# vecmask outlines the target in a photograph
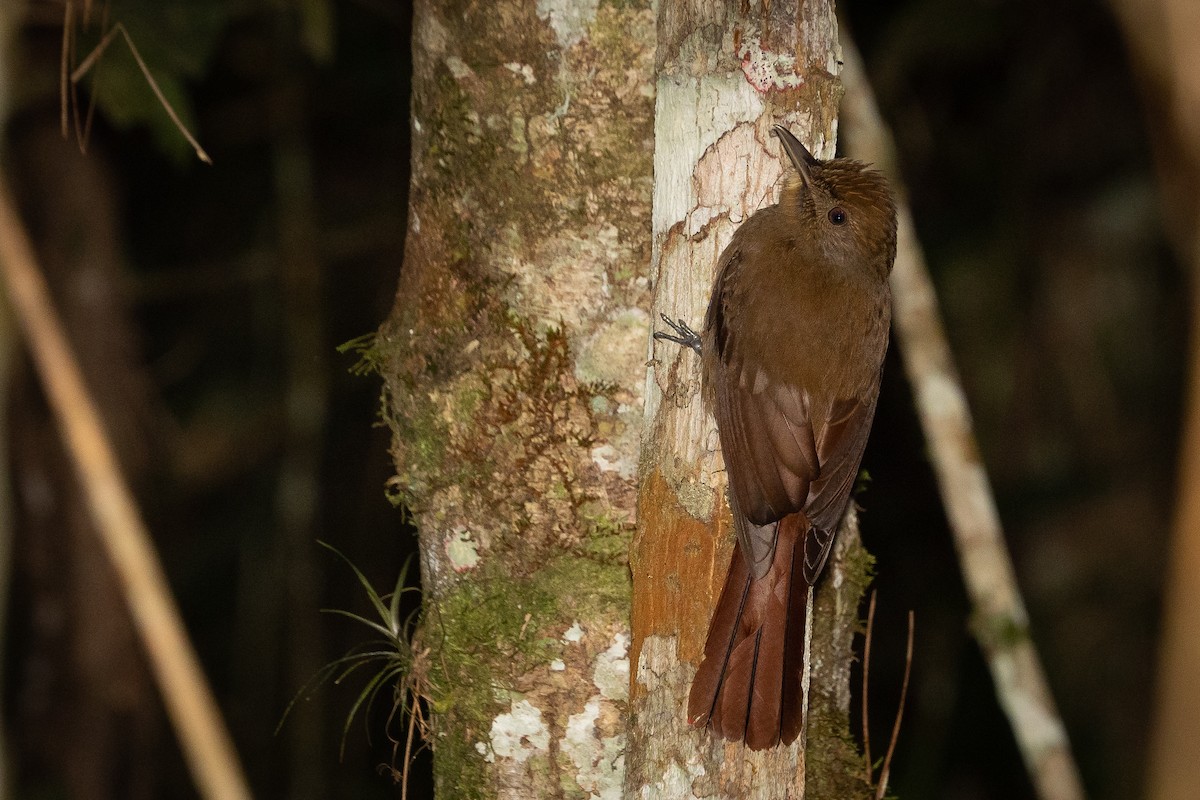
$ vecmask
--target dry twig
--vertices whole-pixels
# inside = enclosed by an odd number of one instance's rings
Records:
[[[871,755],[869,724],[869,681],[876,601],[876,593],[873,589],[871,594],[866,625],[863,662],[861,707],[862,711],[862,733],[866,770],[866,784],[876,788],[875,796],[876,800],[881,800],[885,797],[890,775],[890,768],[902,725],[903,714],[906,703],[913,659],[915,619],[914,613],[910,610],[908,616],[908,630],[905,667],[899,703],[887,751],[881,765],[879,782],[874,779],[874,766]]]
[[[871,659],[871,650],[873,639],[873,625],[876,606],[877,592],[872,590],[868,608],[864,645],[861,696],[861,721],[867,784],[872,785],[874,776],[874,766],[871,754],[871,750],[869,726],[869,679]]]
[[[0,265],[8,298],[20,323],[104,547],[112,563],[188,763],[201,795],[211,800],[248,800],[251,796],[229,736],[188,637],[152,543],[104,431],[96,404],[86,389],[77,360],[69,344],[4,179],[0,173]]]
[[[915,622],[914,612],[910,610],[908,614],[908,626],[905,667],[898,706],[887,751],[881,766],[880,775],[876,788],[876,800],[884,800],[890,776],[890,768],[902,726],[903,715],[908,693],[913,657]]]
[[[120,22],[116,22],[93,49],[74,70],[69,70],[69,64],[74,58],[76,38],[74,30],[75,21],[73,0],[65,2],[60,62],[60,109],[61,125],[64,137],[68,132],[68,107],[74,112],[76,123],[76,135],[82,149],[86,149],[86,143],[94,107],[94,97],[89,104],[87,122],[81,131],[78,122],[78,103],[75,86],[97,65],[99,59],[118,34],[122,36],[146,81],[171,121],[192,147],[198,158],[206,164],[212,164],[211,158],[184,124],[160,88],[124,25]],[[85,0],[84,23],[90,19],[91,9],[91,0]]]

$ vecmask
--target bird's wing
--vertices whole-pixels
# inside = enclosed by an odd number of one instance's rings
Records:
[[[812,535],[806,538],[804,546],[804,578],[812,584],[823,569],[835,534],[850,498],[871,428],[878,396],[879,382],[878,378],[864,397],[839,400],[832,403],[826,420],[816,434],[817,455],[821,468],[819,477],[811,482],[804,510],[812,526]]]
[[[835,401],[819,421],[811,419],[809,395],[794,387],[760,382],[757,392],[753,382],[734,380],[718,381],[715,387],[715,410],[729,483],[731,504],[742,546],[756,576],[767,569],[772,555],[775,537],[774,523],[787,515],[803,510],[812,527],[803,547],[805,579],[812,584],[822,570],[838,526],[848,504],[871,427],[878,391],[870,391],[866,397]]]
[[[841,399],[815,409],[810,392],[772,377],[760,364],[748,362],[729,316],[732,309],[742,309],[745,304],[730,295],[728,276],[737,272],[742,254],[736,244],[724,252],[706,319],[710,351],[706,358],[715,415],[726,467],[731,506],[740,543],[756,578],[766,573],[775,547],[775,523],[788,514],[804,511],[813,529],[804,542],[804,577],[812,583],[821,570],[851,493],[870,430],[879,390],[879,378],[859,397]]]
[[[727,316],[730,298],[726,294],[726,277],[737,269],[741,251],[731,246],[723,256],[706,322],[711,347],[716,348],[708,357],[709,380],[730,490],[730,500],[739,540],[754,575],[761,577],[769,567],[775,544],[775,523],[788,514],[803,510],[810,493],[810,484],[820,473],[817,444],[809,417],[809,395],[795,387],[773,381],[764,370],[745,362]]]

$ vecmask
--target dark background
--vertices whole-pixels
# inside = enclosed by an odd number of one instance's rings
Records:
[[[416,542],[384,490],[390,471],[387,430],[377,425],[380,381],[351,373],[357,357],[334,348],[379,326],[391,307],[401,259],[406,214],[410,11],[403,1],[363,0],[307,4],[333,13],[301,15],[283,4],[231,0],[112,4],[216,163],[200,165],[166,122],[120,41],[102,62],[88,156],[59,134],[57,79],[63,5],[36,0],[16,39],[22,56],[6,166],[60,302],[102,398],[189,626],[259,797],[393,797],[387,695],[351,726],[339,761],[340,730],[366,676],[304,695],[276,735],[284,708],[314,671],[369,637],[350,620],[318,614],[319,607],[370,610],[351,570],[315,542],[334,543],[385,592]],[[1043,657],[1091,796],[1124,800],[1140,794],[1174,466],[1187,316],[1185,276],[1163,225],[1175,200],[1157,178],[1173,168],[1148,134],[1163,120],[1125,52],[1123,33],[1107,6],[1081,0],[851,3],[844,10],[897,143],[903,172]],[[113,591],[96,552],[40,392],[26,364],[14,380],[9,423],[17,529],[4,655],[5,724],[15,797],[189,797],[195,794]],[[879,607],[871,673],[872,741],[877,754],[886,744],[902,670],[906,611],[917,612],[914,678],[891,784],[901,798],[1007,799],[1033,796],[970,627],[969,610],[899,356],[893,348],[866,466],[874,480],[861,499],[865,541],[878,559]],[[99,263],[100,298],[71,266]],[[80,54],[96,43],[95,25],[80,34]],[[410,797],[428,793],[420,762]]]

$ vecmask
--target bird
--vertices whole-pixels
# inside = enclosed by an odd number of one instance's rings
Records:
[[[656,331],[655,338],[688,346],[701,357],[703,399],[715,418],[727,477],[727,496],[738,541],[709,628],[701,661],[691,687],[687,708],[688,723],[757,751],[794,742],[805,725],[805,648],[809,598],[823,570],[855,483],[877,404],[890,327],[891,299],[888,280],[896,252],[896,205],[885,178],[866,164],[845,158],[819,160],[783,125],[772,126],[792,167],[777,203],[758,210],[739,226],[720,256],[702,332],[662,314],[672,332]]]

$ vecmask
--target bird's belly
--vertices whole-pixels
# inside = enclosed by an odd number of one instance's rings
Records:
[[[870,298],[827,298],[825,308],[809,302],[780,307],[771,299],[764,299],[762,313],[755,313],[751,345],[773,382],[780,381],[831,397],[853,398],[875,383],[887,345],[890,317],[888,298]],[[846,309],[834,317],[829,312],[830,308]]]

